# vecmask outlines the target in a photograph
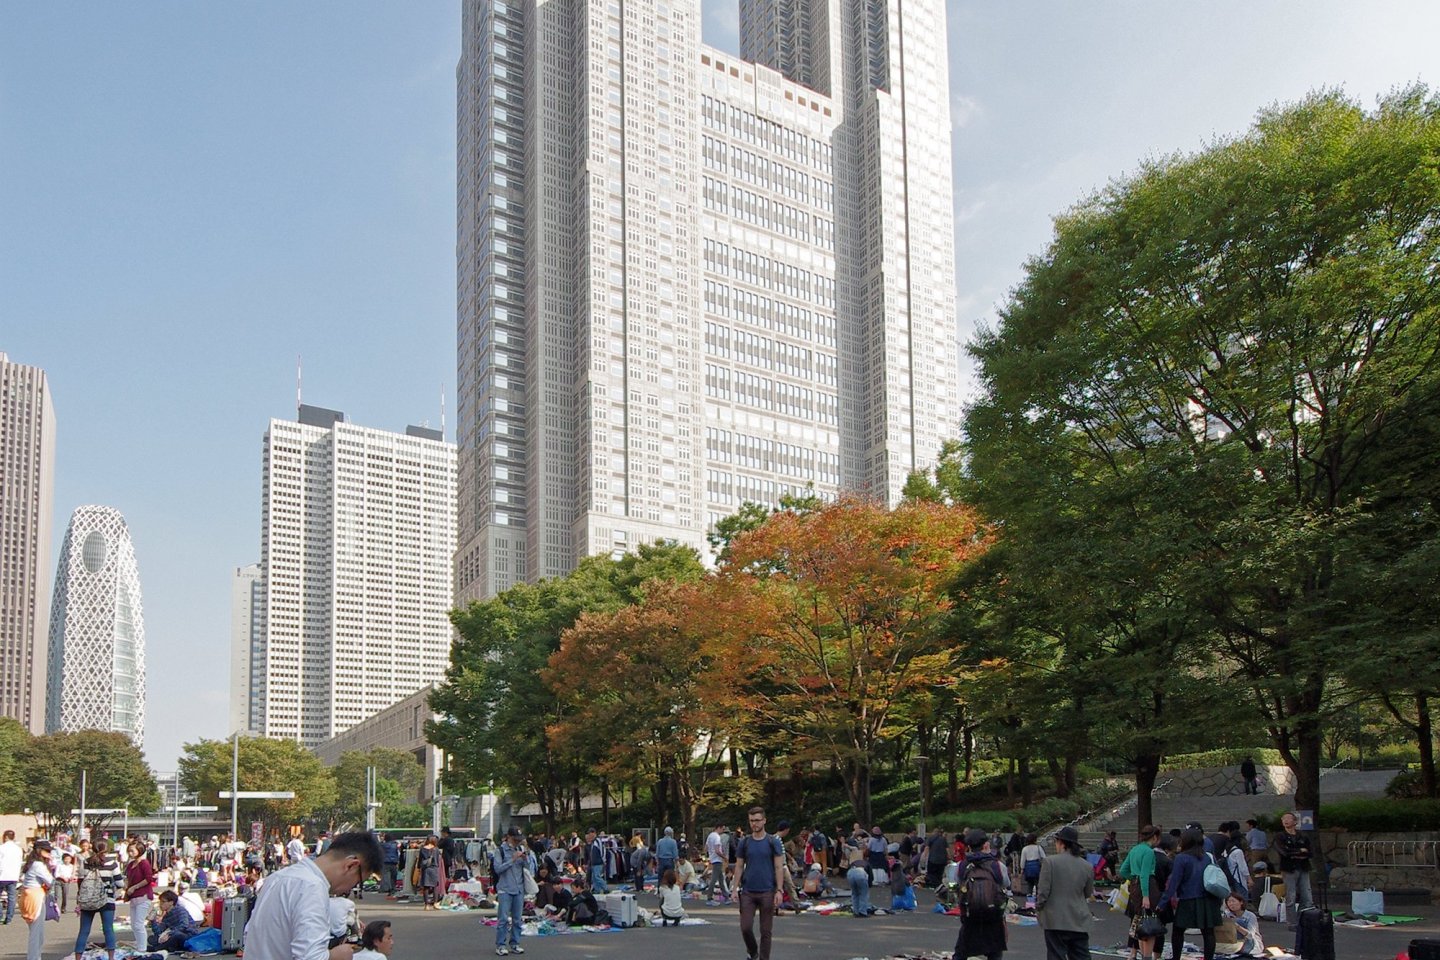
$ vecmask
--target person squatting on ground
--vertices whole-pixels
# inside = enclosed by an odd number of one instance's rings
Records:
[[[1010,882],[1008,871],[995,854],[983,830],[973,828],[965,834],[967,853],[961,876],[959,899],[961,920],[953,955],[958,958],[983,956],[990,960],[999,960],[1008,945],[1008,931],[1005,918]]]
[[[382,854],[378,840],[371,833],[351,832],[336,836],[323,854],[315,858],[304,858],[266,879],[246,929],[245,957],[252,960],[353,960],[353,946],[343,943],[330,949],[329,899],[332,895],[343,896],[382,867]]]
[[[737,844],[733,887],[738,894],[741,929],[749,960],[770,960],[770,954],[774,916],[782,901],[782,872],[785,868],[783,846],[778,838],[766,832],[764,810],[756,805],[747,812],[750,833]],[[753,928],[757,910],[759,914],[760,935],[758,945]]]
[[[491,855],[491,866],[496,879],[497,919],[495,950],[497,956],[505,956],[511,953],[521,954],[525,952],[520,942],[523,919],[526,873],[535,874],[536,862],[532,852],[525,845],[520,827],[512,826],[508,830],[501,844]],[[507,935],[510,943],[507,949]]]
[[[110,852],[107,840],[95,840],[89,854],[77,871],[79,882],[77,893],[77,905],[80,915],[80,925],[75,944],[74,954],[77,960],[83,957],[95,916],[100,917],[105,940],[105,948],[111,960],[114,960],[116,945],[114,922],[117,890],[123,881],[123,872]]]
[[[678,925],[686,916],[682,901],[682,888],[678,882],[674,869],[667,869],[663,874],[658,885],[657,892],[660,898],[659,909],[662,926]]]
[[[1071,827],[1061,827],[1055,837],[1056,856],[1043,858],[1036,886],[1035,899],[1038,923],[1044,932],[1047,960],[1089,960],[1089,930],[1094,918],[1088,905],[1094,894],[1094,870],[1084,856],[1076,831]]]
[[[151,922],[150,933],[154,939],[154,945],[157,950],[176,951],[182,949],[184,942],[199,932],[199,926],[185,907],[179,904],[179,898],[173,890],[166,890],[159,896],[159,910],[162,916]]]

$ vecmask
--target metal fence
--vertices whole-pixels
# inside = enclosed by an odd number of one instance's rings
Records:
[[[1409,841],[1359,841],[1348,843],[1347,850],[1349,867],[1353,869],[1393,869],[1438,868],[1437,856],[1440,852],[1440,841],[1426,840]]]

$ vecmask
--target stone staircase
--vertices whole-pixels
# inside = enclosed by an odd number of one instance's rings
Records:
[[[1241,822],[1260,814],[1271,814],[1294,808],[1293,779],[1285,767],[1261,768],[1262,794],[1244,795],[1241,777],[1236,766],[1193,771],[1176,771],[1152,796],[1152,820],[1166,831],[1196,820],[1210,833],[1223,821],[1234,820]],[[1321,804],[1360,798],[1381,797],[1396,771],[1359,771],[1333,769],[1323,772],[1321,779]],[[1135,806],[1131,804],[1112,816],[1103,816],[1077,827],[1082,844],[1093,850],[1106,831],[1115,830],[1123,850],[1139,835]],[[1322,827],[1324,817],[1322,805],[1320,816]]]

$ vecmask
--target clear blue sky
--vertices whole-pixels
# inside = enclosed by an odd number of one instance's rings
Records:
[[[442,387],[454,408],[454,70],[459,48],[459,0],[202,3],[159,0],[83,3],[0,2],[0,351],[49,372],[58,420],[55,548],[72,508],[90,502],[117,506],[129,520],[141,568],[147,626],[149,683],[147,754],[158,770],[173,769],[183,741],[226,734],[230,570],[258,559],[260,443],[268,418],[293,416],[296,356],[304,355],[306,401],[345,410],[355,422],[385,428],[438,419]],[[961,332],[988,318],[1019,277],[1024,258],[1044,249],[1052,215],[1149,156],[1199,148],[1211,138],[1243,131],[1260,107],[1335,85],[1367,104],[1397,84],[1440,81],[1440,3],[1058,2],[950,0],[949,17]],[[706,41],[734,51],[736,0],[705,0]]]

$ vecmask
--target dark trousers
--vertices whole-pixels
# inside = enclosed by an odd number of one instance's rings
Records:
[[[1203,960],[1214,960],[1216,949],[1216,941],[1215,928],[1200,928]],[[1183,956],[1182,952],[1185,941],[1185,931],[1177,924],[1173,931],[1172,938],[1172,952],[1175,957]],[[1162,947],[1162,943],[1156,943],[1157,948]]]
[[[757,892],[741,891],[739,895],[740,905],[740,921],[743,939],[747,949],[747,956],[755,960],[769,960],[771,947],[773,922],[775,914],[775,891]],[[760,936],[758,946],[753,930],[755,915],[758,908],[760,918]]]
[[[17,881],[0,881],[0,894],[4,899],[5,908],[3,917],[0,917],[0,921],[7,924],[12,921],[15,910],[15,900],[18,893]]]
[[[1090,960],[1088,932],[1045,930],[1044,935],[1047,960]]]

